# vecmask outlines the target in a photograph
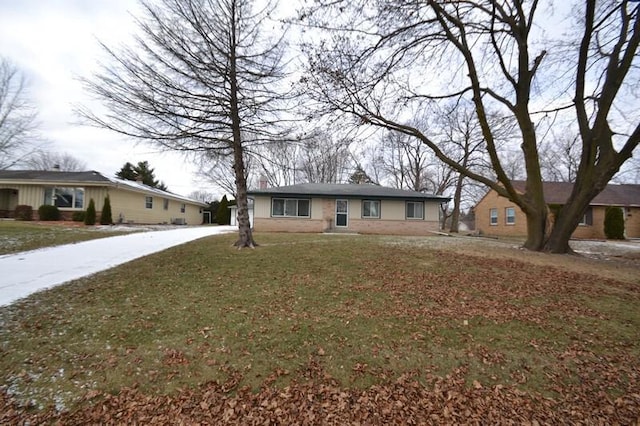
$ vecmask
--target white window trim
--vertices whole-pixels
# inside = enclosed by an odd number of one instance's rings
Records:
[[[506,207],[505,210],[505,224],[508,226],[512,226],[516,224],[516,212],[515,207]],[[511,209],[513,212],[513,221],[511,222],[509,222],[509,218],[511,217],[508,213],[508,211]]]
[[[363,199],[362,202],[362,206],[361,217],[364,219],[380,219],[381,215],[381,202],[380,200],[370,199]],[[365,208],[364,209],[365,202],[377,203],[378,206],[377,211],[378,215],[377,216],[373,216],[369,215],[370,216],[365,216],[364,212]]]
[[[497,226],[499,221],[498,209],[496,208],[491,208],[490,211],[490,226]],[[493,214],[495,211],[495,223],[493,220],[494,217]]]
[[[307,198],[296,198],[276,197],[271,198],[271,204],[270,209],[271,217],[280,218],[294,218],[307,219],[311,217],[311,199]],[[300,214],[292,215],[287,215],[285,206],[283,206],[283,215],[278,215],[274,214],[274,200],[283,200],[284,202],[293,200],[296,201],[296,213],[300,212],[299,211],[299,207],[298,205],[299,201],[307,201],[309,205],[308,211],[308,215],[298,215]]]
[[[55,201],[57,197],[56,190],[61,189],[73,189],[72,203],[72,207],[62,207],[58,206],[59,209],[64,210],[75,210],[79,211],[84,209],[86,191],[84,187],[78,187],[56,186],[51,187],[46,187],[44,195],[44,203],[42,204],[46,204],[46,194],[48,189],[52,190],[51,191],[51,199],[49,205],[56,206]],[[76,208],[76,191],[81,189],[82,193],[82,206]]]
[[[418,201],[406,201],[405,204],[405,219],[410,220],[424,220],[425,216],[425,206],[424,202]],[[416,204],[421,205],[421,213],[422,213],[421,217],[409,217],[408,214],[408,206],[411,202],[411,204]],[[415,206],[414,208],[414,213],[415,211]]]
[[[145,208],[148,209],[153,209],[153,197],[151,196],[145,196]]]

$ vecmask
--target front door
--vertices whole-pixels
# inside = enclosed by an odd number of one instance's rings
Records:
[[[336,227],[347,227],[348,223],[348,200],[344,200],[338,199],[336,202],[336,217],[335,221]]]

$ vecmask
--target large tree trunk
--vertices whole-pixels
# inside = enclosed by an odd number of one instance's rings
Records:
[[[540,251],[544,246],[548,220],[548,213],[545,209],[544,213],[536,209],[535,211],[525,212],[527,219],[527,238],[524,244],[524,248],[534,251]]]
[[[549,237],[545,243],[543,250],[552,253],[572,253],[569,243],[570,238],[580,222],[592,199],[596,197],[607,185],[608,182],[618,169],[618,166],[614,163],[612,154],[606,158],[603,154],[599,165],[601,169],[597,171],[595,167],[586,167],[574,184],[574,187],[570,196],[558,213]]]
[[[454,205],[451,217],[450,233],[458,233],[459,231],[460,208],[462,189],[464,179],[464,175],[460,174],[459,175],[456,183],[456,187],[454,195]]]
[[[244,172],[244,163],[242,146],[240,142],[238,147],[234,151],[234,169],[236,181],[237,219],[239,234],[238,240],[233,244],[239,248],[249,247],[253,248],[257,245],[253,239],[250,221],[248,211],[248,204],[246,178]]]
[[[566,206],[566,212],[562,215],[559,214],[555,219],[553,228],[549,237],[544,243],[543,250],[550,253],[556,253],[560,254],[569,253],[573,253],[569,243],[572,234],[576,228],[582,216],[583,212],[577,212],[578,208],[576,204]]]

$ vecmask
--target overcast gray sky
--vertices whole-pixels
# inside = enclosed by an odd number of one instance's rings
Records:
[[[211,193],[219,190],[196,183],[195,168],[177,154],[161,154],[148,145],[136,145],[112,132],[76,125],[77,118],[73,113],[73,106],[80,103],[92,105],[77,79],[78,76],[90,76],[102,54],[97,39],[111,46],[127,42],[135,28],[131,14],[136,12],[137,4],[134,0],[0,0],[0,55],[9,58],[26,76],[30,86],[30,96],[39,108],[39,118],[43,137],[50,141],[49,149],[58,152],[66,152],[85,162],[88,168],[112,175],[127,161],[134,163],[146,160],[155,168],[156,177],[166,183],[170,191],[185,195],[196,189],[205,189]]]

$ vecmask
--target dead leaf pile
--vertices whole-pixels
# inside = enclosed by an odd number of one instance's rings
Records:
[[[197,389],[185,389],[171,396],[146,395],[137,389],[125,388],[115,395],[93,391],[87,394],[86,401],[73,412],[56,413],[53,409],[35,413],[19,407],[5,394],[0,394],[0,424],[39,424],[43,423],[73,425],[90,424],[147,424],[254,425],[287,424],[309,425],[322,424],[364,424],[373,425],[406,424],[636,424],[640,419],[640,393],[632,392],[613,399],[585,384],[579,386],[583,391],[573,389],[554,398],[525,393],[515,388],[501,385],[486,386],[476,380],[470,384],[465,381],[465,368],[458,368],[445,377],[407,373],[394,381],[360,390],[343,388],[320,370],[317,363],[312,363],[306,376],[314,378],[304,381],[294,381],[288,386],[281,388],[266,385],[256,393],[245,387],[234,393],[227,392],[223,386],[211,382]],[[638,375],[630,385],[638,389]]]
[[[394,304],[388,307],[386,312],[391,315],[403,317],[419,317],[425,319],[460,318],[482,317],[497,322],[503,322],[516,320],[542,324],[552,315],[567,317],[583,316],[603,319],[602,314],[584,305],[581,301],[582,296],[597,297],[615,291],[623,291],[640,302],[640,290],[635,286],[612,280],[598,279],[601,285],[584,285],[585,275],[555,268],[538,266],[510,259],[492,259],[489,263],[485,257],[462,255],[458,260],[464,267],[453,273],[450,269],[444,275],[438,268],[438,264],[444,265],[455,261],[448,252],[433,252],[428,256],[436,261],[431,268],[415,268],[411,263],[392,265],[387,262],[372,262],[366,265],[367,276],[371,282],[381,282],[382,286],[367,290],[382,292],[393,300]],[[403,256],[395,256],[396,261],[402,262]],[[413,259],[408,251],[405,258]]]

